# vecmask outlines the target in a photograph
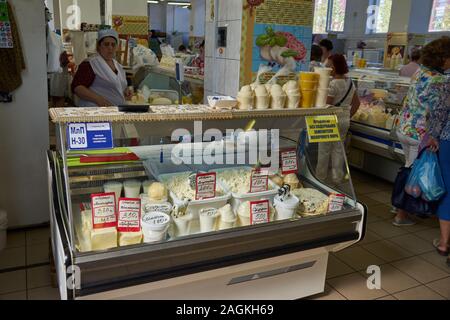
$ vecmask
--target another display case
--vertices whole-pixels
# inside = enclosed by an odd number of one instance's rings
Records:
[[[373,70],[356,69],[349,73],[358,88],[358,92],[361,102],[360,108],[352,119],[350,130],[352,138],[351,142],[352,147],[349,159],[351,165],[390,181],[394,181],[399,167],[403,164],[404,155],[396,133],[398,118],[410,85],[410,78],[401,77],[391,72],[384,72]]]
[[[341,250],[362,240],[365,232],[366,207],[357,201],[345,158],[342,169],[345,177],[340,181],[333,181],[330,177],[320,180],[315,175],[321,143],[310,143],[305,118],[339,114],[340,109],[254,110],[218,110],[202,105],[153,107],[145,114],[120,113],[117,108],[51,109],[50,114],[57,127],[58,151],[49,152],[49,174],[53,207],[51,221],[52,241],[61,295],[64,299],[296,299],[323,292],[329,253]],[[110,125],[113,136],[113,149],[87,150],[69,150],[69,144],[86,146],[82,137],[106,143]],[[106,132],[88,132],[95,127]],[[125,184],[125,190],[113,187]],[[109,201],[120,197],[119,203]]]

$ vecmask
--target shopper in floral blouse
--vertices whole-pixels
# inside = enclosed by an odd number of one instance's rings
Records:
[[[450,130],[450,125],[444,124],[443,119],[446,113],[448,119],[449,97],[450,87],[449,76],[444,74],[444,71],[450,67],[450,37],[443,37],[428,44],[422,51],[422,66],[413,78],[404,106],[400,116],[400,125],[397,133],[405,154],[406,166],[410,167],[418,156],[420,146],[423,145],[429,146],[432,150],[437,150],[439,140],[449,140]],[[415,222],[409,218],[409,214],[402,210],[398,210],[397,215],[394,220],[393,224],[397,226],[406,226],[413,225]]]

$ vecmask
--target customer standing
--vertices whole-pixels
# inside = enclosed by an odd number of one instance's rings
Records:
[[[322,65],[321,63],[323,52],[320,46],[316,44],[313,44],[311,48],[310,68],[310,71],[313,72],[315,67],[321,67]]]
[[[421,58],[421,51],[419,50],[414,50],[411,54],[411,62],[401,68],[399,75],[403,77],[409,77],[409,78],[413,77],[416,72],[420,69],[420,65],[419,62]]]
[[[343,55],[333,55],[328,58],[328,64],[325,66],[332,68],[332,73],[333,79],[330,83],[327,104],[343,108],[343,113],[338,119],[339,132],[342,141],[345,141],[350,125],[350,119],[358,110],[360,103],[356,88],[351,79],[346,76],[349,70],[346,59]],[[345,163],[344,158],[344,150],[340,142],[319,143],[317,168],[316,169],[316,174],[319,179],[324,180],[327,178],[330,159],[331,157],[332,167],[331,173],[333,182],[340,183],[345,177],[344,167]]]
[[[418,156],[419,150],[419,146],[426,136],[427,131],[430,129],[430,112],[433,111],[433,117],[436,118],[436,110],[440,110],[448,108],[449,103],[448,96],[449,85],[448,78],[443,71],[449,67],[448,62],[450,55],[450,37],[443,37],[428,44],[422,51],[422,65],[419,70],[414,76],[402,111],[400,115],[400,125],[397,134],[402,145],[405,156],[405,166],[410,167]],[[393,223],[396,226],[409,226],[415,224],[406,211],[399,209]],[[431,144],[433,148],[437,148],[437,139],[431,139]]]
[[[319,44],[322,50],[322,61],[323,65],[326,65],[328,62],[329,57],[333,54],[332,53],[334,47],[332,41],[331,41],[328,39],[322,39]]]
[[[447,256],[450,254],[450,75],[445,75],[444,71],[450,68],[450,37],[444,37],[434,41],[424,49],[424,54],[423,63],[433,68],[436,73],[436,78],[440,81],[434,81],[430,87],[429,91],[434,93],[435,99],[430,105],[430,113],[428,127],[428,133],[424,139],[423,144],[430,147],[434,151],[439,151],[439,161],[445,185],[447,189],[447,193],[441,201],[437,212],[440,222],[441,237],[433,242],[439,254]],[[450,267],[450,257],[448,261]]]

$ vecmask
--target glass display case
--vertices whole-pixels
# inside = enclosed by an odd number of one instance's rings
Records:
[[[366,220],[366,207],[357,201],[344,152],[342,162],[342,178],[336,181],[329,172],[319,179],[316,174],[318,159],[322,155],[321,145],[330,142],[310,143],[305,119],[339,114],[340,109],[254,110],[249,111],[219,110],[199,105],[154,107],[145,113],[123,113],[114,108],[51,109],[50,114],[57,128],[58,150],[49,152],[49,174],[53,207],[51,220],[52,242],[61,294],[66,299],[295,299],[323,292],[329,253],[338,251],[363,240]],[[342,149],[342,142],[335,142]]]
[[[401,77],[391,72],[385,72],[374,70],[357,69],[352,71],[350,75],[358,89],[361,105],[357,113],[353,116],[350,129],[352,149],[349,158],[350,163],[354,166],[385,179],[394,182],[398,169],[403,163],[404,155],[396,134],[396,130],[398,123],[398,117],[411,82],[410,78]]]

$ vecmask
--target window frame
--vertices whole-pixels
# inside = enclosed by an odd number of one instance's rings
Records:
[[[333,15],[332,8],[333,10],[334,1],[336,0],[326,0],[327,4],[327,14],[325,28],[325,32],[323,33],[315,33],[313,34],[318,34],[325,35],[323,34],[336,33],[334,34],[340,33],[344,33],[345,29],[345,16],[347,12],[347,8],[348,0],[344,0],[346,1],[346,5],[344,15],[344,23],[342,31],[331,30],[332,21]],[[316,8],[316,0],[314,3],[314,14],[316,14],[315,10]],[[313,26],[313,31],[314,29],[314,24]]]

